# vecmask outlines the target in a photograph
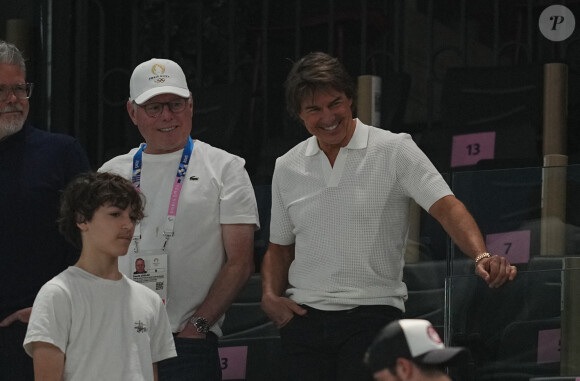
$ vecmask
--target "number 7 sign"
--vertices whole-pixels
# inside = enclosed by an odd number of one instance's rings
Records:
[[[523,230],[521,231],[516,231],[491,234],[486,235],[486,245],[489,252],[495,254],[506,257],[510,262],[511,264],[522,263],[528,263],[530,256],[530,248],[531,230]]]

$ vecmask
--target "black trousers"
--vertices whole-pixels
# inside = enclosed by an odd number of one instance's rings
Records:
[[[280,330],[282,346],[285,357],[287,381],[332,381],[373,380],[372,375],[363,362],[364,355],[374,338],[383,327],[390,322],[401,318],[402,312],[395,307],[384,306],[362,306],[346,311],[325,311],[317,310],[308,306],[302,306],[308,310],[307,316],[296,316],[285,326]]]

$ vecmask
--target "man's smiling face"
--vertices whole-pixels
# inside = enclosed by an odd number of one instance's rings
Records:
[[[190,135],[192,127],[193,107],[193,102],[190,97],[184,110],[177,113],[172,112],[167,105],[164,105],[161,114],[157,117],[150,117],[142,107],[138,106],[131,102],[127,102],[127,109],[134,124],[136,124],[147,145],[145,152],[149,154],[160,154],[174,152],[184,148]],[[141,106],[151,103],[167,103],[180,97],[174,94],[160,94],[144,102]]]

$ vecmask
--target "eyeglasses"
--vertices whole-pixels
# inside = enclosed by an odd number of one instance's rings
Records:
[[[33,83],[19,83],[21,84],[9,85],[0,85],[0,101],[4,101],[8,99],[11,93],[13,93],[17,99],[22,100],[30,98],[32,91],[33,87]]]
[[[188,100],[187,98],[178,98],[169,102],[162,103],[160,102],[154,102],[143,105],[139,105],[139,107],[143,108],[148,116],[154,118],[159,117],[162,113],[164,109],[165,105],[167,105],[169,109],[172,113],[178,113],[182,112],[185,108]]]

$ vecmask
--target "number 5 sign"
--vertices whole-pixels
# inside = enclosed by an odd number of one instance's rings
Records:
[[[453,136],[452,141],[451,164],[451,168],[463,166],[473,165],[484,159],[494,159],[495,145],[496,132],[483,132],[481,133],[477,133]]]

